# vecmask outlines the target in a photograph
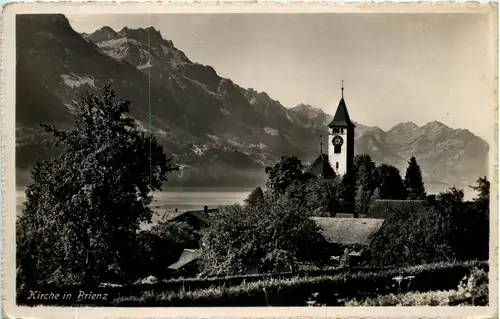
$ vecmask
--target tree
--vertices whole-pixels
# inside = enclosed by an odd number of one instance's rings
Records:
[[[375,172],[376,166],[375,162],[372,159],[370,155],[366,154],[359,154],[354,157],[352,175],[355,185],[359,171],[361,167],[364,167],[366,171],[372,174]],[[374,180],[370,180],[370,182],[374,182]],[[371,186],[376,187],[373,185],[369,185]],[[375,176],[374,174],[373,177]]]
[[[485,177],[481,177],[477,179],[477,185],[475,186],[469,186],[473,189],[478,192],[478,196],[473,200],[478,203],[479,203],[489,209],[489,200],[490,186],[490,182],[488,181],[486,175]]]
[[[200,237],[196,230],[186,222],[170,221],[160,221],[155,225],[151,227],[150,232],[155,235],[167,241],[172,245],[177,246],[183,248],[197,248],[199,244]]]
[[[261,188],[260,187],[256,187],[249,195],[247,199],[245,199],[245,203],[248,205],[257,205],[261,204],[264,200],[264,194]]]
[[[446,205],[457,204],[459,204],[463,202],[464,196],[464,191],[455,187],[451,187],[448,191],[444,192],[440,192],[436,197],[436,201]]]
[[[375,177],[376,170],[376,166],[370,156],[365,154],[356,156],[354,161],[355,187],[355,216],[358,216],[360,214],[365,214],[368,208],[370,199],[374,192],[377,186],[377,181]]]
[[[442,211],[436,208],[425,208],[410,202],[402,202],[393,207],[393,211],[385,221],[382,227],[373,237],[370,243],[369,249],[370,261],[373,265],[382,266],[407,266],[453,259],[455,255],[449,240],[450,219]]]
[[[356,204],[355,217],[359,217],[359,214],[366,214],[368,209],[370,200],[373,193],[374,189],[372,191],[371,185],[372,181],[372,177],[370,173],[364,165],[361,165],[358,170],[357,174],[356,185],[356,201],[355,199]]]
[[[309,177],[311,178],[295,180],[288,186],[284,195],[290,203],[292,205],[305,214],[312,216],[319,216],[328,217],[334,214],[339,202],[341,189],[341,185],[337,179],[329,179],[313,177]]]
[[[33,183],[26,190],[27,199],[18,226],[21,231],[18,238],[17,255],[20,280],[28,285],[56,284],[60,285],[76,283],[92,286],[112,275],[116,275],[131,258],[140,223],[151,221],[152,211],[149,207],[152,191],[161,189],[162,184],[167,181],[167,174],[177,168],[166,155],[163,148],[152,135],[140,132],[128,114],[131,102],[116,99],[113,91],[109,85],[102,88],[101,97],[89,93],[83,94],[78,105],[74,127],[66,132],[51,126],[42,125],[53,135],[55,145],[63,146],[60,155],[47,161],[38,161],[32,172]]]
[[[460,260],[479,259],[484,260],[488,258],[489,238],[489,217],[488,208],[483,206],[477,202],[463,202],[464,194],[463,190],[452,186],[448,191],[439,193],[436,197],[436,201],[433,207],[440,212],[448,222],[448,229],[441,230],[454,253],[456,258]]]
[[[422,177],[420,166],[418,165],[415,157],[411,157],[406,171],[404,184],[407,192],[408,198],[406,199],[415,200],[422,200],[426,198],[426,193]]]
[[[202,249],[201,266],[204,274],[218,275],[243,274],[255,269],[261,272],[271,272],[294,269],[295,264],[300,261],[304,262],[321,263],[328,254],[325,253],[326,242],[319,232],[318,226],[307,216],[290,204],[284,196],[276,201],[266,202],[259,207],[236,205],[222,208],[211,225],[202,232]]]
[[[199,247],[199,243],[200,237],[198,232],[186,222],[168,221],[160,221],[149,230],[144,230],[139,233],[136,245],[137,255],[135,259],[130,261],[130,272],[137,272],[136,277],[143,278],[147,276],[152,275],[158,278],[165,278],[172,272],[168,270],[168,266],[176,262],[185,248],[195,249]]]
[[[267,188],[272,192],[278,194],[283,194],[286,188],[295,180],[300,179],[303,175],[303,165],[299,159],[294,156],[286,155],[281,157],[280,161],[272,167],[266,167],[265,171],[268,176],[268,179],[266,183]]]
[[[378,186],[380,199],[388,199],[401,200],[406,199],[406,191],[404,183],[402,179],[399,171],[396,167],[384,164],[380,164],[376,169],[376,177]]]

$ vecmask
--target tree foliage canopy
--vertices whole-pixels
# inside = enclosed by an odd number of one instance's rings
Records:
[[[478,192],[478,196],[473,200],[482,205],[487,209],[489,209],[490,195],[489,197],[490,189],[490,182],[488,181],[486,176],[484,177],[479,177],[477,180],[477,185],[475,186],[471,186],[471,188]]]
[[[256,187],[256,188],[252,190],[247,199],[245,199],[245,203],[249,205],[257,205],[263,202],[264,200],[264,194],[261,188],[262,187]]]
[[[272,192],[278,194],[283,194],[288,186],[295,180],[302,178],[303,174],[303,164],[297,157],[289,155],[283,155],[280,159],[273,167],[267,167],[265,171],[268,176],[268,179],[266,183],[267,188]]]
[[[221,209],[211,225],[202,232],[202,267],[205,273],[213,275],[222,275],[244,273],[254,270],[261,272],[270,272],[284,270],[291,270],[298,261],[318,263],[328,256],[324,251],[325,239],[320,235],[318,226],[308,217],[288,202],[284,196],[275,201],[266,201],[263,205],[255,206],[243,206],[235,205]]]
[[[355,187],[355,197],[356,215],[365,214],[368,209],[370,200],[377,186],[376,171],[376,166],[370,156],[366,154],[362,154],[360,155],[356,155],[354,161]]]
[[[120,274],[122,266],[130,257],[130,248],[135,240],[141,222],[151,222],[152,211],[148,206],[151,202],[151,191],[158,190],[167,179],[167,174],[176,168],[167,157],[162,147],[153,136],[139,131],[131,118],[127,116],[131,102],[116,99],[111,86],[104,86],[100,97],[90,93],[82,95],[76,113],[74,127],[67,131],[61,131],[52,126],[44,126],[54,137],[54,144],[64,146],[58,157],[38,162],[32,172],[33,183],[27,187],[26,194],[27,199],[18,223],[18,253],[19,279],[28,285],[83,283],[93,285],[111,275]]]
[[[409,265],[454,259],[463,260],[469,260],[474,259],[487,260],[489,247],[489,211],[476,202],[464,202],[464,192],[460,189],[453,187],[446,191],[438,194],[435,200],[426,207],[415,205],[402,205],[394,210],[384,224],[381,230],[375,235],[370,247],[370,252],[372,259],[372,263],[379,265]]]
[[[401,200],[406,199],[407,196],[405,186],[399,171],[396,167],[386,164],[382,164],[377,166],[375,174],[377,181],[380,199],[390,199]]]
[[[417,162],[415,157],[411,157],[407,167],[404,181],[408,199],[414,200],[425,199],[427,195],[426,196],[426,192],[423,181],[421,169]]]

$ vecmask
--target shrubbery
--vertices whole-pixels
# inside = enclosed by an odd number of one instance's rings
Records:
[[[424,205],[420,202],[389,203],[389,206],[380,201],[373,209],[378,213],[384,215],[386,210],[390,210],[380,231],[373,236],[369,249],[370,263],[377,266],[392,265],[413,265],[440,261],[455,260],[470,260],[475,259],[488,260],[489,236],[489,211],[483,202],[463,202],[463,191],[452,187],[449,191],[438,194],[435,201]]]
[[[283,269],[293,269],[298,262],[304,261],[321,263],[328,256],[325,252],[326,242],[319,232],[318,226],[293,205],[289,204],[284,198],[279,198],[273,201],[265,201],[257,205],[240,206],[236,205],[222,208],[214,218],[210,226],[202,232],[202,250],[201,265],[205,275],[226,275],[247,273],[251,271],[266,272],[274,272]]]
[[[343,305],[344,301],[353,299],[362,300],[392,293],[419,292],[455,289],[462,278],[469,275],[471,270],[476,267],[487,273],[488,269],[488,263],[474,261],[462,263],[440,263],[402,268],[346,270],[336,273],[329,271],[330,275],[321,275],[317,273],[303,276],[297,275],[290,278],[264,278],[257,276],[246,276],[246,278],[232,276],[226,279],[187,279],[185,285],[179,280],[156,284],[120,287],[99,288],[99,292],[108,293],[110,300],[98,302],[90,300],[86,304],[103,305],[130,306],[262,306],[270,305],[277,306],[305,306],[307,301],[312,294],[316,294],[318,303],[332,305]],[[394,280],[395,277],[412,277],[411,284],[398,286]],[[17,300],[21,304],[30,304],[25,295],[25,300]],[[49,301],[44,304],[57,304],[62,301]],[[481,285],[485,282],[478,281],[477,285]],[[78,292],[79,287],[75,287],[74,291]],[[63,291],[72,291],[65,287]]]
[[[180,291],[148,292],[139,297],[121,297],[114,300],[113,305],[120,306],[230,306],[305,306],[311,294],[316,294],[318,303],[334,306],[344,305],[344,301],[355,298],[363,299],[379,295],[392,293],[398,290],[394,282],[393,278],[397,276],[414,276],[412,283],[406,290],[416,292],[453,289],[462,278],[469,274],[471,268],[478,265],[480,269],[487,269],[487,263],[470,262],[458,264],[443,263],[382,271],[345,273],[331,276],[307,277],[298,277],[286,279],[272,279],[254,282],[244,283],[237,286],[215,286],[211,288],[189,291],[182,289]]]
[[[382,295],[358,301],[355,299],[347,301],[344,306],[455,306],[459,305],[464,306],[484,306],[488,305],[488,273],[482,269],[474,267],[469,276],[464,277],[456,289],[445,291],[411,292],[395,294]]]

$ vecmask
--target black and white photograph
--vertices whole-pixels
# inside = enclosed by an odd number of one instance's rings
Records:
[[[4,216],[9,215],[12,253],[3,256],[13,265],[8,276],[16,307],[348,307],[496,307],[491,281],[496,279],[496,257],[497,190],[496,165],[497,145],[497,10],[495,6],[435,12],[334,10],[292,11],[281,10],[186,12],[175,13],[165,9],[123,10],[83,11],[78,6],[60,5],[64,10],[16,11],[20,4],[9,11],[11,36],[12,77],[4,76],[6,94],[10,94],[12,105],[3,104],[4,118],[11,117],[13,130],[3,143],[12,149],[2,170],[15,179],[2,185],[15,192],[15,205],[4,207]]]

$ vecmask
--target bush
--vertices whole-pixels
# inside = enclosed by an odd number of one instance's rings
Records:
[[[112,302],[117,306],[135,306],[144,305],[167,306],[263,306],[267,305],[278,306],[303,306],[312,294],[316,294],[318,303],[334,306],[344,305],[344,300],[355,298],[361,299],[372,298],[380,294],[396,293],[399,288],[395,284],[393,278],[397,276],[414,276],[412,283],[408,288],[409,291],[420,292],[434,290],[446,290],[454,288],[463,276],[468,274],[471,268],[477,265],[481,269],[487,268],[487,263],[477,262],[460,263],[460,264],[444,263],[417,266],[401,269],[390,269],[386,271],[346,273],[329,276],[307,277],[297,277],[285,279],[279,279],[275,278],[253,282],[244,282],[237,286],[214,286],[210,288],[191,291],[186,290],[144,294],[141,298],[134,297],[130,298],[120,297]]]
[[[456,290],[443,291],[415,292],[396,294],[392,293],[387,295],[383,295],[372,298],[368,298],[361,301],[355,299],[345,302],[345,306],[455,306],[459,305],[466,306],[484,306],[488,305],[488,283],[487,272],[480,268],[474,267],[470,275],[463,278]]]

